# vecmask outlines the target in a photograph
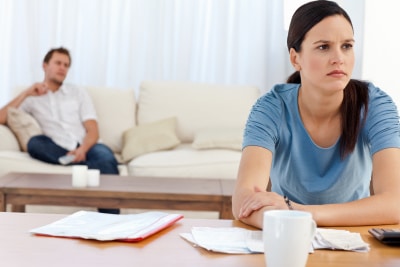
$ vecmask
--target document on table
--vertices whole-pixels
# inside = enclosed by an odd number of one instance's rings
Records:
[[[88,239],[93,239],[101,241],[109,241],[114,240],[130,242],[135,242],[140,241],[170,226],[184,217],[180,214],[172,214],[154,211],[135,214],[125,214],[121,215],[109,214],[87,211],[79,211],[71,215],[47,225],[30,230],[31,234],[61,237],[66,237]]]
[[[193,244],[211,251],[232,254],[241,254],[264,253],[264,246],[262,238],[262,231],[249,230],[247,229],[236,227],[219,228],[205,227],[193,227],[190,233],[182,233],[181,237]],[[354,233],[344,230],[326,229],[318,228],[315,236],[310,247],[311,254],[316,249],[348,250],[350,251],[365,252],[369,250],[369,245],[363,241],[359,233]]]
[[[313,241],[313,245],[314,249],[331,249],[355,251],[361,252],[365,252],[369,251],[369,244],[364,242],[361,237],[359,233],[350,232],[346,230],[338,230],[334,229],[318,228],[314,237]]]
[[[184,233],[180,236],[192,243],[211,251],[234,254],[263,253],[262,231],[253,231],[242,228],[234,227],[222,228],[200,227],[193,227],[191,233]]]

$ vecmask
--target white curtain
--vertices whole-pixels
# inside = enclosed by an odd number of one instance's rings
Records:
[[[103,85],[137,90],[141,81],[148,79],[157,80],[178,80],[230,84],[247,84],[254,85],[265,91],[274,83],[283,81],[288,74],[285,69],[287,65],[282,58],[286,53],[282,1],[247,0],[63,0],[0,0],[0,61],[0,74],[1,106],[10,100],[12,88],[19,85],[27,85],[43,79],[42,62],[45,53],[52,47],[64,46],[72,52],[72,65],[66,82],[84,85]]]
[[[288,61],[286,45],[286,32],[284,28],[284,1],[280,0],[0,0],[0,107],[12,98],[12,89],[17,86],[28,85],[43,79],[42,62],[44,55],[50,48],[63,46],[69,49],[72,55],[72,65],[66,82],[81,85],[107,86],[137,91],[142,80],[180,80],[213,83],[254,85],[264,92],[269,90],[273,84],[283,82],[292,71]]]

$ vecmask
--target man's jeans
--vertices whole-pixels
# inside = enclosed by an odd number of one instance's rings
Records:
[[[30,139],[27,145],[27,149],[30,156],[34,158],[48,163],[55,164],[60,164],[58,158],[68,153],[69,151],[59,146],[55,143],[48,137],[44,135],[37,135]],[[79,162],[74,164],[83,165],[87,165],[89,169],[99,169],[101,174],[119,174],[118,167],[118,163],[115,158],[112,151],[106,146],[102,144],[96,144],[86,153],[86,161]],[[111,213],[119,213],[119,209],[99,209],[100,212]]]

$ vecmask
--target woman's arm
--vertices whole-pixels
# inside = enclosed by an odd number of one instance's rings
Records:
[[[248,224],[261,228],[263,219],[263,213],[265,210],[280,209],[288,209],[282,197],[275,193],[265,192],[269,181],[269,177],[272,159],[272,153],[268,150],[264,148],[255,146],[249,146],[243,149],[243,150],[235,188],[232,199],[232,205],[234,217]]]
[[[293,209],[300,210],[311,212],[316,223],[320,226],[340,226],[363,225],[396,224],[400,222],[400,149],[396,148],[387,148],[376,153],[373,157],[373,178],[374,195],[366,198],[346,203],[318,205],[303,205],[292,202]],[[232,198],[233,206],[233,213],[235,217],[246,223],[257,227],[262,228],[263,214],[264,211],[274,209],[288,209],[282,197],[278,194],[265,191],[269,178],[270,169],[272,158],[272,153],[265,149],[258,147],[246,147],[243,151],[235,190]]]
[[[375,153],[373,157],[373,170],[372,177],[374,192],[372,196],[359,200],[341,204],[334,204],[309,206],[293,204],[294,208],[311,212],[315,221],[320,226],[339,226],[362,225],[396,224],[400,222],[400,149],[396,148],[388,148]]]

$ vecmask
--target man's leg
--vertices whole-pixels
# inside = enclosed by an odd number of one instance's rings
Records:
[[[89,169],[99,169],[101,174],[114,174],[118,175],[119,173],[118,167],[118,163],[114,156],[112,151],[106,146],[102,144],[96,144],[89,150],[86,156],[86,163]],[[119,214],[121,210],[117,209],[103,208],[98,208],[98,211],[102,213]]]
[[[55,164],[59,164],[58,158],[66,154],[69,151],[59,146],[55,143],[48,137],[44,135],[38,135],[33,137],[28,141],[27,148],[29,155],[34,158],[48,163]]]
[[[87,164],[89,169],[99,169],[101,174],[114,174],[119,175],[118,164],[117,160],[115,158],[113,153],[110,148],[102,144],[96,144],[87,152],[86,159],[86,166]]]
[[[34,158],[48,163],[55,164],[59,164],[58,158],[66,154],[69,151],[54,143],[50,138],[44,135],[39,135],[31,138],[27,145],[28,152],[30,156]],[[89,150],[86,156],[88,161],[84,162],[75,163],[75,164],[88,165],[88,168],[93,169],[99,169],[102,174],[119,174],[118,168],[118,164],[111,150],[107,147],[101,144],[96,144]],[[119,214],[121,210],[117,209],[108,209],[98,208],[99,212],[115,214]]]

